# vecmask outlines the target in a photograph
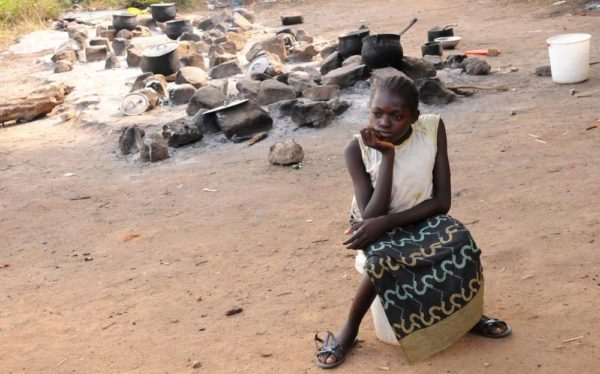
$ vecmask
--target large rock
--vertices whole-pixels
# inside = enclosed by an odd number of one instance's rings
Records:
[[[233,32],[228,32],[222,37],[226,40],[224,41],[229,41],[235,45],[236,51],[241,51],[245,46],[247,42],[247,40],[245,36],[241,34]],[[219,41],[214,41],[217,42]]]
[[[137,153],[143,144],[143,139],[145,135],[144,130],[138,128],[138,127],[134,125],[130,127],[128,126],[121,128],[121,134],[119,138],[119,148],[122,154],[126,155],[134,153]]]
[[[329,72],[323,78],[323,85],[336,85],[342,88],[350,87],[359,81],[365,79],[368,73],[368,71],[365,65],[351,65],[342,67]]]
[[[168,146],[168,140],[159,134],[154,134],[145,138],[140,149],[140,156],[141,160],[149,162],[154,162],[159,161],[165,159],[169,157]]]
[[[443,105],[452,102],[456,97],[455,93],[447,89],[443,83],[439,79],[423,78],[416,81],[415,85],[418,89],[420,101],[426,104],[433,105]]]
[[[89,46],[88,41],[88,36],[87,31],[83,30],[79,31],[78,31],[74,34],[73,39],[77,45],[79,50],[83,50]]]
[[[224,104],[227,98],[219,89],[209,86],[199,88],[196,92],[192,97],[186,109],[186,113],[190,116],[194,116],[196,114],[200,111],[204,111],[216,108]]]
[[[246,137],[264,131],[269,131],[272,127],[273,121],[267,112],[254,103],[249,101],[241,105],[236,106],[221,111],[215,117],[219,127],[224,133],[229,140],[233,137]]]
[[[208,81],[207,73],[203,69],[196,67],[188,66],[180,69],[177,73],[175,83],[180,84],[190,84],[197,88],[199,88],[207,85]]]
[[[205,30],[206,31],[210,30],[214,28],[219,24],[223,22],[231,22],[231,16],[225,12],[220,13],[215,15],[207,18],[196,20],[193,23],[194,26],[201,30]]]
[[[183,32],[178,39],[180,41],[190,41],[194,43],[201,41],[201,35],[196,34],[192,32]]]
[[[113,29],[106,29],[108,30],[103,30],[96,36],[103,38],[105,38],[111,41],[115,39],[117,34],[117,31]]]
[[[198,53],[196,47],[195,42],[189,41],[180,41],[177,50],[177,54],[179,58],[181,58],[187,56],[195,55]]]
[[[54,54],[51,59],[53,63],[57,63],[60,61],[66,61],[70,63],[72,65],[76,63],[77,61],[77,54],[75,50],[69,49],[65,49],[67,50],[62,50]]]
[[[167,89],[168,85],[167,81],[164,75],[160,74],[155,74],[147,73],[143,74],[136,79],[132,88],[132,92],[140,88],[150,87],[156,91],[159,95],[163,97],[167,97],[168,93]],[[143,78],[146,74],[151,74],[144,78]]]
[[[324,86],[311,87],[306,89],[302,92],[302,96],[308,99],[315,101],[328,101],[333,99],[339,96],[340,92],[339,87],[334,85]]]
[[[237,52],[237,51],[236,47],[234,43],[229,41],[222,41],[218,43],[215,40],[215,42],[209,49],[209,54],[215,52],[219,54],[226,54],[224,53],[230,54],[235,56]]]
[[[238,60],[229,61],[213,67],[209,71],[209,75],[211,79],[217,79],[229,77],[237,74],[241,74],[242,70],[237,61]]]
[[[171,102],[175,105],[187,105],[195,93],[196,89],[193,85],[189,84],[178,84],[169,91],[169,97]]]
[[[325,59],[331,55],[333,53],[338,51],[339,46],[336,42],[335,44],[330,44],[326,46],[321,49],[320,54],[323,59]]]
[[[219,65],[229,61],[233,61],[237,59],[236,55],[232,54],[224,53],[220,53],[216,50],[209,54],[209,67],[211,68]]]
[[[287,139],[276,143],[270,147],[268,159],[271,164],[278,165],[288,165],[302,162],[304,158],[304,153],[302,147],[298,144],[292,139]]]
[[[254,12],[253,11],[246,8],[237,8],[236,7],[235,12],[240,14],[250,22],[253,23],[255,22],[256,16]]]
[[[246,58],[248,61],[252,61],[264,51],[277,55],[282,62],[286,61],[288,56],[287,49],[285,43],[282,37],[276,36],[254,43],[251,47],[246,54]]]
[[[349,100],[343,99],[339,97],[337,97],[327,102],[328,106],[332,111],[335,116],[339,115],[346,111],[352,104],[353,103]]]
[[[268,110],[273,118],[281,118],[286,116],[290,116],[292,111],[294,107],[298,101],[296,98],[292,100],[284,100],[273,103],[268,105]]]
[[[313,43],[314,40],[312,36],[308,34],[305,30],[301,29],[298,29],[295,34],[295,39],[300,42]]]
[[[196,54],[198,55],[186,56],[180,59],[180,61],[181,65],[185,67],[187,66],[200,68],[206,70],[204,58],[202,55]]]
[[[322,74],[315,68],[311,66],[296,66],[291,69],[292,73],[294,71],[302,71],[308,73],[311,77],[313,81],[319,84],[321,83],[322,79]]]
[[[210,49],[211,44],[206,43],[205,41],[200,41],[202,42],[197,42],[195,43],[197,52],[200,53],[208,53]]]
[[[299,71],[292,71],[288,76],[288,85],[295,89],[297,94],[301,93],[308,88],[316,86],[316,83],[312,79],[311,75],[305,72]]]
[[[132,32],[132,31],[126,29],[122,29],[118,31],[116,35],[116,38],[121,38],[131,40],[134,36]]]
[[[184,117],[163,125],[163,130],[162,134],[163,138],[167,139],[168,146],[174,147],[178,147],[196,142],[202,139],[203,135],[195,124],[191,122],[185,117]]]
[[[267,105],[278,101],[285,100],[291,100],[296,98],[296,94],[295,90],[291,87],[287,85],[272,79],[266,80],[261,83],[256,99],[256,103],[260,105]]]
[[[399,76],[403,77],[412,81],[412,79],[407,76],[407,75],[393,67],[384,67],[386,68],[382,68],[373,70],[371,77],[371,82],[373,83],[377,81],[378,80],[388,78],[392,76]]]
[[[112,55],[108,57],[105,63],[105,68],[106,70],[115,69],[121,68],[121,64],[119,59],[115,56]]]
[[[94,38],[89,41],[89,46],[106,46],[108,49],[110,46],[110,40],[107,38]]]
[[[86,57],[88,62],[102,61],[106,59],[108,54],[108,48],[105,46],[91,46],[87,48],[86,49]]]
[[[126,56],[127,54],[127,47],[129,46],[129,42],[127,39],[119,38],[115,38],[112,42],[112,46],[113,52],[115,56]]]
[[[292,50],[288,56],[288,59],[292,62],[309,62],[313,60],[313,59],[319,52],[314,45],[302,42],[295,46]]]
[[[131,44],[127,49],[127,57],[126,59],[128,67],[139,67],[141,63],[143,56],[143,50],[138,46],[134,44]]]
[[[261,83],[257,81],[249,79],[243,79],[236,82],[236,87],[243,98],[253,100],[257,97],[258,93]]]
[[[150,27],[143,25],[138,24],[134,30],[133,29],[132,34],[136,37],[147,37],[152,36],[152,34],[150,30]]]
[[[354,55],[347,58],[342,62],[342,66],[355,65],[362,65],[363,63],[362,57],[359,55]]]
[[[153,76],[154,74],[150,72],[146,72],[137,77],[132,86],[130,92],[132,92],[145,87],[145,80]]]
[[[463,61],[463,66],[462,64],[463,69],[467,74],[472,75],[486,75],[490,73],[491,67],[485,60],[475,57],[469,57]]]
[[[413,80],[421,79],[422,78],[435,77],[437,73],[437,70],[433,64],[421,58],[416,58],[405,55],[400,65],[400,70]]]
[[[445,68],[445,62],[442,60],[440,56],[436,55],[426,55],[422,57],[424,58],[423,59],[431,63],[435,66],[437,70],[441,70]]]
[[[332,71],[341,67],[342,65],[343,60],[339,52],[335,51],[335,52],[331,53],[328,57],[323,60],[320,69],[320,74],[325,75]]]
[[[334,113],[326,102],[315,102],[306,100],[302,101],[299,100],[294,106],[291,112],[291,118],[293,123],[300,127],[306,126],[311,127],[321,128],[326,126],[330,123],[334,116]]]
[[[234,12],[233,17],[233,26],[238,27],[244,30],[249,30],[253,27],[252,23],[241,14],[237,12]]]
[[[62,73],[67,72],[73,70],[73,65],[70,61],[66,60],[61,60],[56,63],[56,67],[55,68],[54,73]]]

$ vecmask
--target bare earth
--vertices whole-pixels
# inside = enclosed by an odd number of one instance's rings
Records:
[[[292,133],[307,155],[302,170],[271,166],[266,159],[272,137],[250,148],[243,144],[201,145],[178,150],[171,159],[151,165],[117,155],[119,119],[90,125],[61,122],[56,118],[0,129],[0,372],[265,373],[316,373],[313,332],[337,329],[343,321],[360,276],[354,269],[354,253],[342,247],[352,192],[342,156],[344,146],[367,120],[366,103],[355,106],[326,129]],[[420,20],[402,39],[406,54],[417,57],[428,27],[456,23],[462,50],[493,47],[504,53],[488,60],[496,73],[472,80],[482,85],[506,85],[517,90],[505,92],[482,92],[444,107],[422,107],[424,112],[441,113],[447,125],[453,181],[453,216],[467,223],[484,254],[487,313],[510,321],[515,333],[509,338],[497,341],[469,335],[445,351],[409,368],[398,349],[377,341],[370,314],[363,321],[359,344],[339,371],[346,373],[527,373],[592,373],[600,361],[599,313],[600,287],[600,128],[586,131],[600,116],[600,65],[591,66],[591,79],[583,84],[561,86],[531,74],[536,65],[547,64],[546,37],[566,32],[592,33],[592,61],[600,60],[600,17],[575,15],[544,16],[539,4],[508,4],[496,1],[312,1],[256,7],[259,22],[275,27],[279,14],[296,11],[305,14],[305,29],[329,39],[356,27],[362,18],[377,32],[398,32],[415,14]],[[2,87],[20,71],[24,78],[36,57],[2,63]],[[224,313],[235,306],[244,312],[227,318]],[[570,89],[593,96],[577,98]],[[516,73],[505,72],[508,65],[520,68]],[[126,235],[140,235],[128,241]]]

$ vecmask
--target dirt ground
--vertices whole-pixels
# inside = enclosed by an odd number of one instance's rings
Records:
[[[48,119],[0,129],[0,372],[97,373],[318,373],[312,339],[315,331],[336,330],[343,322],[360,276],[354,269],[354,253],[342,247],[352,192],[342,157],[344,146],[366,121],[365,104],[355,106],[326,129],[297,132],[294,137],[304,147],[306,158],[301,170],[272,166],[266,161],[271,138],[252,147],[235,144],[187,147],[165,161],[149,165],[117,155],[118,121],[84,125]],[[398,32],[413,15],[420,20],[402,39],[406,54],[416,56],[428,30],[432,25],[457,23],[463,49],[495,47],[504,53],[488,60],[496,73],[474,80],[481,85],[506,85],[516,90],[505,92],[482,92],[444,107],[422,107],[423,112],[440,113],[446,122],[453,181],[452,215],[466,223],[482,249],[486,281],[486,313],[509,321],[515,333],[507,339],[493,340],[468,335],[445,351],[409,368],[398,349],[377,341],[370,314],[364,320],[359,337],[362,341],[338,372],[349,373],[399,372],[404,373],[592,373],[600,362],[599,314],[600,286],[600,128],[586,131],[600,116],[600,65],[591,65],[591,79],[578,85],[558,85],[532,74],[534,67],[547,63],[546,37],[567,32],[592,33],[592,61],[600,60],[600,17],[547,13],[539,2],[510,4],[496,1],[322,1],[316,0],[256,7],[259,22],[275,26],[281,13],[299,11],[305,15],[306,29],[327,39],[352,29],[364,18],[376,32]],[[36,57],[2,62],[3,87],[15,74],[28,75]],[[227,318],[226,310],[240,306],[244,312]],[[570,89],[592,96],[578,98]],[[520,70],[506,73],[507,65]]]

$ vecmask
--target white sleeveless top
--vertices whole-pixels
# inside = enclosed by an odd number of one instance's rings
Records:
[[[393,176],[390,205],[387,214],[401,212],[407,210],[432,197],[433,189],[433,172],[437,151],[437,131],[440,119],[440,115],[424,114],[412,126],[412,132],[408,139],[395,147],[395,156],[393,170]],[[363,162],[370,177],[374,189],[378,179],[380,166],[382,159],[382,153],[365,145],[360,134],[354,135],[360,146]],[[351,212],[353,220],[361,221],[362,217],[354,196],[352,203]]]

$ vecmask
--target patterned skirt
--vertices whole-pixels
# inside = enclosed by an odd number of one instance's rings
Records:
[[[480,251],[468,231],[462,223],[447,215],[439,215],[413,225],[392,230],[367,247],[365,270],[371,280],[384,308],[388,320],[392,327],[409,363],[423,359],[446,348],[467,333],[481,318],[483,310],[483,277],[480,259]]]

